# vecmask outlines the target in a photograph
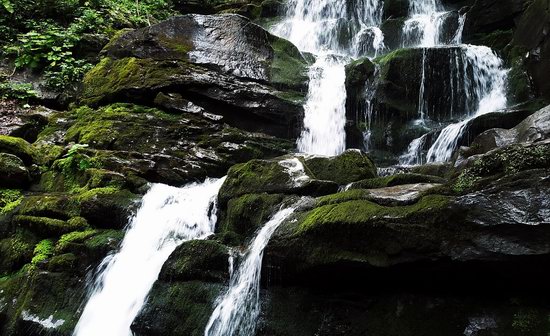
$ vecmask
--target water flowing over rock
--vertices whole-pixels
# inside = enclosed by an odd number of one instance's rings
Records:
[[[271,236],[281,223],[291,215],[294,211],[296,207],[289,207],[281,210],[274,215],[257,234],[252,241],[245,254],[241,263],[235,271],[230,281],[229,288],[225,294],[217,300],[217,304],[207,325],[204,336],[245,336],[254,335],[260,311],[260,303],[259,299],[260,291],[260,279],[263,255],[264,249],[268,243]]]
[[[375,0],[362,0],[352,4],[343,0],[314,2],[305,0],[289,2],[287,18],[273,29],[276,34],[286,37],[296,45],[299,49],[313,53],[317,56],[317,61],[310,70],[310,84],[305,109],[304,128],[298,142],[298,150],[309,154],[336,155],[345,150],[346,137],[345,126],[345,107],[346,95],[344,66],[354,56],[366,54],[377,55],[383,48],[383,36],[379,28],[382,15],[382,2]]]
[[[139,312],[165,261],[179,244],[192,239],[203,239],[213,233],[216,220],[216,197],[224,179],[208,180],[201,184],[192,184],[180,189],[162,185],[154,185],[144,197],[140,208],[130,224],[119,252],[106,258],[100,265],[90,292],[90,296],[74,332],[75,336],[98,335],[131,335],[130,326]]]

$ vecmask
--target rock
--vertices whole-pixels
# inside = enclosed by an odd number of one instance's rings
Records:
[[[198,280],[210,282],[222,282],[229,278],[229,262],[228,251],[226,247],[217,242],[208,240],[198,240],[184,243],[176,249],[165,263],[159,276],[160,280],[168,282],[189,281]]]
[[[28,108],[23,108],[17,105],[16,101],[2,101],[0,104],[0,135],[6,135],[23,138],[25,140],[31,142],[35,141],[40,131],[47,125],[49,116],[53,113],[53,111],[44,107],[39,106],[35,106]]]
[[[385,205],[383,204],[392,204],[403,205],[412,204],[418,201],[423,193],[428,190],[441,186],[441,184],[418,183],[420,184],[399,185],[398,186],[366,190],[374,203]]]
[[[469,150],[462,154],[471,155],[485,153],[493,149],[502,147],[517,143],[535,143],[550,138],[550,106],[547,106],[528,117],[516,126],[510,129],[496,128],[488,130],[478,135],[472,142]]]
[[[257,133],[250,133],[230,127],[208,117],[185,113],[181,114],[167,113],[161,110],[137,105],[119,103],[95,109],[82,107],[73,111],[67,115],[54,117],[45,131],[41,133],[37,144],[49,148],[53,145],[64,146],[72,142],[89,146],[79,154],[56,160],[49,171],[42,176],[42,185],[45,190],[62,191],[86,186],[92,188],[112,186],[130,188],[138,192],[143,183],[137,177],[150,181],[179,185],[208,176],[223,176],[232,165],[261,157],[275,157],[289,152],[294,146],[292,142]]]
[[[307,83],[307,63],[298,50],[287,41],[274,36],[239,15],[204,16],[198,15],[187,15],[172,18],[153,26],[125,33],[111,41],[104,51],[105,58],[85,76],[81,102],[94,105],[120,100],[151,104],[159,92],[168,95],[178,94],[212,114],[224,116],[227,123],[244,129],[289,138],[296,137],[299,132],[303,111],[301,104]]]
[[[93,189],[84,193],[77,198],[80,203],[80,214],[94,227],[110,229],[123,229],[128,223],[130,216],[135,209],[138,199],[136,195],[126,190],[118,190],[114,188],[100,188]]]
[[[26,165],[30,165],[33,161],[34,151],[31,145],[26,141],[20,138],[2,135],[0,135],[0,152],[12,154],[20,158]]]
[[[315,195],[321,195],[334,192],[339,188],[337,183],[330,181],[317,180],[309,176],[305,169],[304,165],[300,159],[295,157],[286,158],[282,158],[273,160],[253,160],[246,163],[233,166],[229,171],[226,180],[222,186],[218,196],[221,205],[225,205],[231,199],[247,194],[259,194],[263,193],[280,194]]]
[[[361,181],[354,182],[349,185],[348,189],[367,189],[384,188],[397,186],[411,184],[424,184],[443,183],[446,181],[443,178],[431,175],[426,175],[411,173],[399,173],[393,175],[382,177],[366,179]]]
[[[140,335],[149,336],[157,335],[192,336],[199,336],[204,334],[204,329],[212,312],[212,308],[216,299],[225,287],[221,284],[215,283],[195,281],[181,282],[175,282],[171,283],[162,281],[157,281],[153,287],[147,298],[147,302],[136,318],[133,322],[131,327],[132,331]]]
[[[477,0],[467,13],[466,18],[463,35],[464,42],[468,43],[475,39],[476,34],[488,34],[498,30],[508,30],[515,27],[515,23],[518,18],[523,12],[528,1],[524,0]]]
[[[376,167],[370,158],[364,153],[358,150],[348,150],[337,156],[328,158],[324,157],[307,156],[304,158],[306,167],[313,177],[320,180],[326,180],[333,181],[341,185],[348,184],[352,182],[371,177],[377,177]]]
[[[228,200],[246,194],[259,194],[263,193],[278,194],[312,195],[317,196],[335,192],[339,185],[347,184],[359,179],[376,176],[376,170],[371,160],[363,153],[357,150],[349,150],[338,156],[334,157],[298,156],[294,157],[289,156],[273,160],[254,160],[247,163],[234,166],[229,170],[227,179],[220,190],[219,197],[221,203],[226,204]]]
[[[409,6],[408,1],[404,0],[389,0],[384,2],[383,15],[384,19],[404,17],[407,17],[409,13]]]
[[[545,74],[550,73],[550,40],[548,37],[547,28],[550,21],[550,2],[547,0],[534,0],[520,18],[514,33],[513,44],[520,47],[523,54],[527,54],[526,65],[530,75],[533,79],[538,93],[546,99],[550,99],[550,84],[546,79]]]
[[[268,221],[270,216],[277,211],[287,196],[280,194],[271,194],[263,193],[261,194],[246,194],[242,196],[230,199],[227,204],[226,211],[222,214],[221,219],[217,227],[217,232],[227,235],[236,234],[242,237],[249,237],[265,223]],[[235,240],[236,237],[226,237],[229,239]],[[238,243],[240,243],[245,239],[239,239]]]
[[[14,155],[4,153],[0,153],[0,188],[25,188],[29,184],[30,180],[30,176],[29,172],[21,159]]]

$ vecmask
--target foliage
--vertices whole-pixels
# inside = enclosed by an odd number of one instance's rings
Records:
[[[36,93],[33,88],[31,84],[22,83],[0,82],[0,99],[16,99],[22,101],[28,101],[28,100],[36,97]]]
[[[28,68],[44,74],[48,88],[60,92],[69,89],[76,89],[76,85],[93,64],[82,55],[79,55],[79,50],[85,50],[86,44],[85,36],[97,34],[110,37],[119,29],[127,27],[133,28],[152,24],[173,14],[169,2],[152,0],[134,1],[94,0],[90,1],[68,0],[22,0],[16,1],[0,0],[0,46],[4,43],[3,52],[13,59],[15,66],[19,69]]]
[[[34,256],[31,262],[34,266],[35,265],[45,260],[53,255],[54,248],[54,244],[52,240],[48,239],[44,239],[46,240],[43,240],[37,244],[34,250]]]
[[[18,206],[21,202],[23,197],[19,190],[9,189],[0,189],[0,214],[4,214],[9,212]]]

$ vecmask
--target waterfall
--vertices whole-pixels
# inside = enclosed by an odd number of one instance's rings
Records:
[[[143,198],[141,206],[127,228],[126,234],[118,252],[105,258],[99,267],[95,281],[90,289],[90,296],[74,332],[74,336],[131,336],[130,326],[142,307],[150,290],[157,279],[163,264],[179,244],[192,239],[202,239],[213,233],[216,221],[216,201],[218,192],[225,178],[221,179],[208,179],[203,183],[194,183],[181,188],[176,188],[161,184],[154,184]]]
[[[467,82],[464,88],[467,96],[476,103],[477,107],[472,111],[467,111],[466,119],[458,123],[452,124],[443,129],[436,140],[428,151],[427,158],[427,162],[444,162],[449,160],[456,149],[458,141],[462,135],[469,121],[478,116],[505,108],[507,103],[506,90],[507,75],[508,71],[504,69],[502,60],[490,48],[483,46],[464,45],[462,48],[464,55],[464,73],[471,73],[471,77]]]
[[[218,298],[216,306],[209,320],[204,333],[205,336],[247,336],[254,335],[257,321],[260,311],[259,293],[260,289],[260,280],[263,252],[274,232],[282,222],[290,216],[295,211],[295,206],[280,210],[274,215],[257,234],[250,244],[246,252],[243,260],[231,278],[229,288],[225,294]]]
[[[337,155],[344,151],[346,138],[345,127],[345,103],[346,99],[345,80],[345,65],[354,57],[366,55],[376,55],[384,49],[383,35],[379,27],[381,23],[383,10],[383,2],[379,0],[358,0],[353,3],[346,0],[289,0],[287,18],[273,28],[273,33],[288,39],[296,45],[300,50],[310,52],[318,57],[309,72],[310,80],[307,101],[305,105],[304,129],[297,143],[299,151],[312,154],[327,155]]]
[[[441,39],[440,37],[441,27],[448,12],[442,10],[442,6],[439,0],[409,0],[409,18],[405,21],[403,31],[404,35],[403,46],[415,46],[430,47],[440,44]]]

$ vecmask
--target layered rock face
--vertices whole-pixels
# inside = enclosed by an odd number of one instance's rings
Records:
[[[175,17],[158,25],[134,31],[123,31],[104,48],[100,62],[85,77],[76,107],[64,112],[35,108],[27,111],[10,105],[2,105],[2,133],[0,137],[1,237],[1,283],[0,334],[43,334],[68,335],[72,333],[86,295],[85,278],[109,252],[118,247],[129,217],[139,205],[139,200],[151,181],[178,186],[210,176],[223,176],[232,165],[253,159],[277,157],[293,150],[293,141],[300,128],[303,111],[301,104],[307,84],[307,62],[292,44],[269,33],[241,16],[228,14],[219,16],[190,15]]]

